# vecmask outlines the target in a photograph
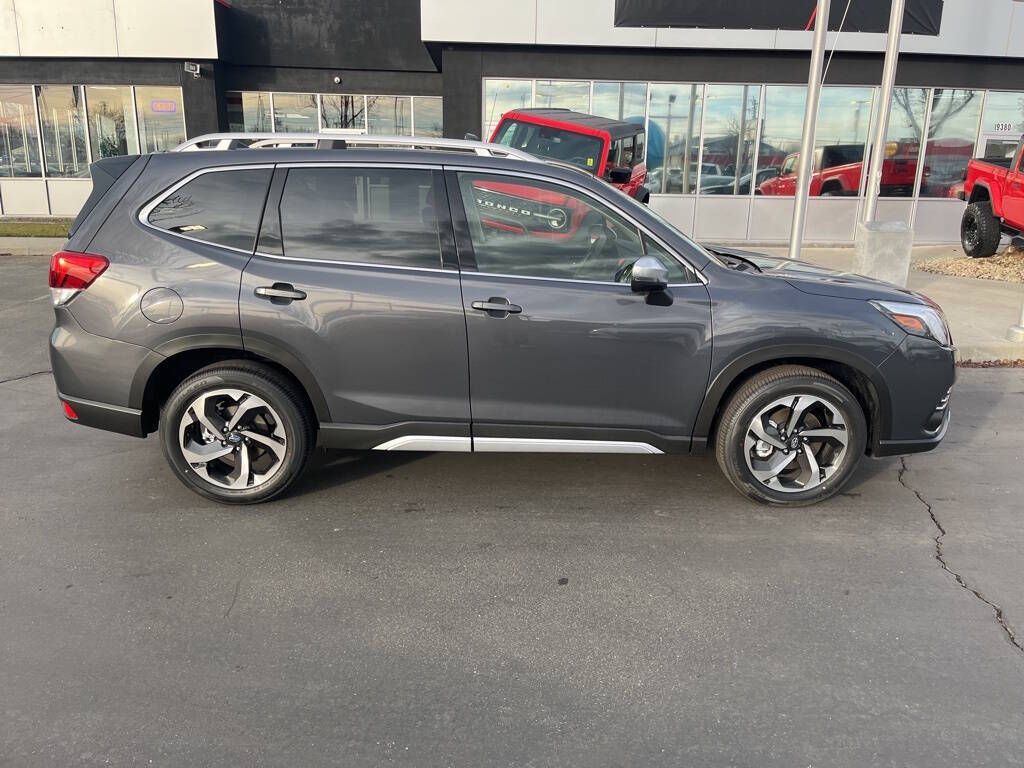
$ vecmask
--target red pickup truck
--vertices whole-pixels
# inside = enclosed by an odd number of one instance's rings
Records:
[[[864,144],[842,144],[818,147],[815,151],[814,169],[810,184],[810,196],[853,196],[858,195],[864,156]],[[907,142],[894,142],[886,144],[886,156],[882,165],[882,193],[891,196],[912,196],[917,168],[917,145]],[[766,179],[757,188],[756,193],[764,195],[795,195],[797,180],[799,153],[792,153],[785,158],[774,177]]]
[[[1024,231],[1024,171],[1021,167],[1022,151],[1024,140],[1023,136],[1012,156],[1003,158],[976,158],[970,160],[966,172],[961,198],[968,202],[961,223],[961,241],[965,253],[972,258],[987,257],[997,253],[1002,233],[1017,237]]]

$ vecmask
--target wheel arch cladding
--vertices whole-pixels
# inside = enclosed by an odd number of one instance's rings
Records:
[[[802,349],[780,350],[767,349],[750,353],[733,361],[714,377],[696,420],[694,434],[695,438],[711,439],[717,428],[720,415],[732,394],[747,380],[761,371],[783,365],[801,365],[819,370],[834,377],[854,394],[864,413],[868,429],[867,444],[869,453],[887,433],[891,422],[891,403],[888,388],[878,371],[868,362],[834,350],[827,352]]]
[[[132,387],[132,401],[142,410],[143,430],[148,433],[157,429],[161,405],[180,382],[207,365],[234,360],[257,362],[267,365],[294,382],[319,422],[330,422],[330,414],[323,394],[309,370],[289,353],[262,344],[260,350],[244,349],[236,338],[237,345],[223,344],[224,340],[210,340],[191,345],[178,345],[163,348],[138,373]]]

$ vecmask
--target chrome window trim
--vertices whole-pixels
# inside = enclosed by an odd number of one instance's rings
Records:
[[[696,283],[669,284],[673,287],[679,287],[699,284],[708,285],[707,277],[674,248],[665,243],[663,239],[652,233],[631,215],[610,201],[581,186],[559,178],[548,176],[531,171],[512,171],[501,169],[472,167],[444,164],[444,169],[456,172],[469,173],[480,175],[498,175],[534,179],[558,186],[566,187],[578,192],[612,210],[633,225],[638,232],[646,235],[656,242],[698,278]],[[573,282],[625,285],[622,283],[596,281],[574,280],[566,278],[530,278],[525,279],[565,280]]]
[[[244,164],[212,167],[199,169],[186,176],[156,196],[141,208],[137,216],[140,223],[144,226],[161,233],[186,240],[249,255],[253,254],[259,232],[254,235],[253,248],[245,249],[220,244],[161,228],[149,221],[149,216],[154,209],[169,196],[186,184],[198,177],[210,173],[237,170],[272,170],[275,166],[274,162],[260,164]]]
[[[424,272],[431,272],[458,275],[459,271],[454,269],[434,268],[364,262],[358,262],[330,259],[320,259],[272,254],[256,251],[253,256],[271,259],[312,264],[326,264],[353,267],[379,269],[404,270]]]

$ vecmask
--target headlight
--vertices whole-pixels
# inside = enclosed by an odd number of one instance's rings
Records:
[[[934,339],[943,346],[951,346],[951,336],[944,316],[940,308],[933,303],[927,305],[912,303],[881,301],[871,301],[870,304],[888,317],[905,331],[910,334]]]

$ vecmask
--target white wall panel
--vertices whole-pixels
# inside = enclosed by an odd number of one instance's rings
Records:
[[[114,7],[110,0],[14,0],[21,56],[81,56],[114,57],[118,56],[114,19]]]
[[[824,198],[811,198],[808,202],[804,241],[810,243],[852,242],[854,238],[855,224],[859,208],[858,198],[836,197],[826,197]]]
[[[915,243],[931,243],[958,242],[960,238],[959,232],[961,219],[967,203],[954,199],[920,199],[917,205],[914,223]]]
[[[877,221],[901,221],[909,225],[911,221],[913,210],[913,200],[909,198],[880,198],[878,204],[875,217]]]
[[[137,0],[115,0],[115,20],[119,55],[125,57],[152,57],[217,59],[216,27],[214,16],[214,0],[176,0],[172,2],[141,2]]]
[[[694,220],[695,196],[652,195],[649,203],[652,210],[663,216],[671,223],[687,235],[692,236]]]
[[[92,183],[90,179],[49,179],[47,182],[52,215],[76,216],[92,190]]]
[[[713,30],[654,28],[615,28],[611,0],[527,0],[514,4],[489,0],[421,0],[422,35],[424,40],[460,42],[506,42],[510,43],[715,49],[788,50],[810,50],[811,32],[737,29]],[[901,51],[907,53],[1008,57],[1024,57],[1024,16],[1017,0],[946,0],[939,36],[904,35],[901,42]],[[885,34],[844,32],[840,36],[830,32],[828,46],[842,50],[883,52],[885,47]],[[833,15],[841,14],[845,4],[837,1],[832,8]],[[742,28],[742,19],[737,19],[736,24]]]
[[[208,59],[217,58],[214,0],[182,0],[153,2],[149,0],[0,0],[0,55],[55,57],[107,57]]]
[[[537,0],[525,0],[511,4],[504,0],[424,0],[421,4],[421,32],[423,40],[436,40],[508,43],[532,43],[536,42]]]
[[[41,179],[0,179],[0,196],[3,200],[3,209],[4,215],[49,215],[49,210],[47,196],[46,182]]]
[[[788,241],[791,227],[794,203],[793,198],[762,196],[756,195],[753,200],[749,233],[749,239],[754,242],[765,241]]]
[[[0,56],[20,56],[20,51],[14,5],[14,0],[0,0]]]
[[[749,197],[707,196],[698,198],[696,209],[694,227],[694,238],[700,241],[741,241],[746,239],[751,200]]]
[[[649,47],[655,45],[655,28],[615,28],[614,23],[614,0],[537,0],[536,42],[540,44],[621,46],[638,46]]]

